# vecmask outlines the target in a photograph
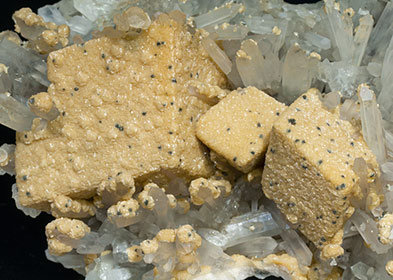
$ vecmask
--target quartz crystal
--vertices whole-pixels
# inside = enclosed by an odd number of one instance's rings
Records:
[[[382,126],[382,120],[374,92],[369,89],[366,85],[361,85],[358,92],[360,103],[360,113],[362,125],[362,129],[363,135],[368,145],[376,156],[379,163],[382,164],[386,161],[386,151],[385,147],[384,134]]]

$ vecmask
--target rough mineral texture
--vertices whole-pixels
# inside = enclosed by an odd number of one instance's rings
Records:
[[[223,157],[234,167],[243,172],[249,172],[260,162],[266,151],[269,141],[269,136],[273,123],[280,115],[285,110],[286,106],[254,87],[247,88],[234,91],[203,115],[197,123],[197,135],[200,140],[219,155]]]
[[[101,38],[53,52],[48,56],[48,77],[52,83],[48,90],[53,102],[61,114],[57,119],[49,123],[44,131],[19,133],[17,137],[16,160],[17,180],[21,204],[44,209],[57,193],[75,198],[88,198],[95,194],[96,188],[101,184],[107,184],[123,173],[140,181],[149,180],[167,182],[175,175],[188,179],[210,175],[213,170],[211,162],[205,155],[205,150],[195,136],[194,125],[200,114],[208,110],[210,106],[194,96],[189,96],[184,85],[188,81],[193,79],[215,86],[226,87],[226,78],[218,69],[201,46],[198,34],[191,35],[185,28],[163,14],[149,29],[133,40]]]
[[[275,201],[278,207],[291,223],[297,224],[299,230],[319,247],[329,243],[342,228],[347,219],[351,216],[354,210],[350,203],[351,197],[362,196],[359,184],[359,178],[352,169],[355,159],[359,157],[364,158],[371,168],[369,174],[371,179],[379,175],[378,165],[375,158],[360,135],[356,140],[352,134],[356,131],[349,123],[340,119],[334,114],[324,109],[316,91],[312,89],[300,97],[284,112],[273,126],[262,178],[263,191],[267,197]]]

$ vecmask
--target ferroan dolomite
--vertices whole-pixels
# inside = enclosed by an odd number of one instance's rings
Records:
[[[249,87],[234,91],[213,107],[205,114],[201,117],[197,124],[197,135],[200,140],[219,155],[227,160],[229,164],[241,171],[246,173],[250,171],[259,163],[265,154],[269,140],[269,136],[273,123],[285,109],[285,105],[277,101],[263,92],[253,87]]]
[[[199,34],[190,34],[184,26],[171,19],[166,15],[161,15],[147,30],[131,40],[103,37],[89,41],[84,44],[71,46],[50,54],[48,58],[48,78],[52,83],[47,93],[61,114],[57,119],[50,122],[44,131],[32,131],[17,134],[16,162],[17,182],[20,192],[20,201],[22,205],[48,210],[49,203],[54,196],[60,194],[75,198],[88,198],[94,195],[98,186],[108,184],[118,176],[134,177],[139,183],[148,179],[159,183],[168,182],[174,175],[189,179],[212,175],[213,166],[205,154],[205,149],[195,136],[194,124],[200,115],[208,110],[210,106],[194,96],[189,95],[185,85],[188,81],[193,80],[225,88],[227,84],[225,76],[218,69],[201,46]]]
[[[371,179],[378,176],[379,170],[375,157],[369,149],[360,135],[356,140],[354,134],[355,130],[350,123],[339,119],[337,115],[326,110],[319,99],[317,90],[311,89],[300,97],[284,112],[273,126],[262,178],[263,191],[268,198],[274,200],[281,211],[291,223],[297,224],[300,231],[320,249],[330,242],[336,244],[341,244],[343,225],[352,214],[354,210],[350,203],[351,197],[361,197],[359,178],[352,169],[355,159],[361,157],[365,159],[371,169],[369,174]]]

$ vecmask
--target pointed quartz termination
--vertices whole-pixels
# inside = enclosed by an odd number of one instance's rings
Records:
[[[363,135],[368,145],[375,155],[379,164],[383,164],[386,160],[386,153],[384,136],[381,113],[380,113],[374,92],[365,84],[361,84],[358,89],[358,96],[360,103],[360,113],[362,128]]]
[[[244,11],[244,6],[241,4],[228,3],[218,8],[212,10],[204,14],[198,16],[194,18],[196,25],[197,28],[203,28],[207,26],[220,24],[226,22],[228,22],[233,18],[240,12]]]
[[[126,32],[131,28],[129,27],[136,29],[146,29],[150,26],[151,22],[151,20],[148,14],[144,12],[141,8],[137,7],[131,7],[122,13],[114,16],[114,22],[116,25],[116,29]]]
[[[381,79],[382,89],[379,95],[377,100],[380,105],[381,111],[385,119],[393,121],[393,114],[392,116],[393,108],[393,88],[391,84],[393,77],[393,36],[386,51],[382,66]]]
[[[250,86],[254,86],[262,90],[268,87],[266,83],[267,80],[265,72],[271,69],[266,69],[265,60],[260,50],[257,42],[252,39],[247,40],[242,42],[240,50],[236,52],[236,63],[239,74],[242,80],[245,87]]]
[[[370,249],[378,254],[383,254],[387,253],[391,246],[384,245],[378,241],[378,230],[376,222],[368,215],[364,211],[357,209],[350,219],[350,220],[354,225],[366,243],[370,248]]]
[[[46,63],[43,57],[34,52],[15,43],[10,41],[6,36],[2,37],[0,35],[0,63],[4,64],[7,68],[6,74],[8,75],[10,81],[12,81],[12,88],[7,92],[10,92],[12,97],[23,104],[26,104],[31,95],[35,93],[45,91],[50,84],[46,76]],[[7,91],[2,91],[0,93],[4,93]]]
[[[92,22],[97,22],[102,21],[109,20],[112,15],[117,11],[119,11],[122,7],[126,7],[130,2],[126,0],[73,0],[74,8]]]
[[[352,20],[349,15],[344,14],[342,15],[339,10],[339,5],[333,0],[325,0],[325,9],[332,34],[339,51],[340,56],[342,61],[351,61],[354,47],[353,38],[353,27]]]
[[[300,48],[299,44],[294,44],[288,51],[285,58],[283,66],[282,75],[283,98],[285,102],[291,103],[301,94],[307,91],[311,86],[312,80],[314,76],[313,72],[313,64],[315,65],[319,60],[317,56],[307,56],[306,52]]]
[[[232,67],[232,63],[224,51],[220,49],[218,45],[211,39],[211,38],[207,37],[202,39],[202,44],[205,49],[213,60],[224,73],[227,74],[231,72]]]
[[[266,209],[270,212],[274,220],[281,229],[280,235],[285,242],[287,247],[286,248],[287,253],[292,256],[297,258],[300,265],[309,266],[311,263],[313,255],[309,248],[303,240],[297,233],[297,232],[289,227],[286,222],[284,217],[274,203],[270,200],[264,199],[263,204]]]
[[[354,38],[354,49],[352,61],[355,66],[360,66],[361,63],[368,43],[373,26],[374,22],[373,18],[371,15],[367,15],[359,19],[359,25],[356,29],[356,32]]]
[[[14,159],[15,145],[11,144],[4,144],[0,146],[0,175],[4,175],[6,173],[12,176],[15,175],[15,169],[14,171],[15,165]]]
[[[13,98],[9,93],[0,93],[0,123],[12,129],[20,132],[30,130],[35,116],[30,110],[29,108]]]

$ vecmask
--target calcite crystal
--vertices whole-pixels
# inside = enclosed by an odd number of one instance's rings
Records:
[[[17,175],[11,192],[17,208],[33,218],[45,212],[56,218],[45,227],[48,244],[47,258],[83,275],[89,280],[187,280],[265,278],[271,275],[287,280],[346,279],[390,279],[393,272],[393,106],[392,99],[393,4],[385,0],[327,0],[305,5],[292,5],[280,0],[217,0],[63,0],[40,8],[37,15],[27,7],[14,13],[15,31],[0,32],[0,123],[18,132],[16,145],[3,144],[0,148],[0,174]]]

